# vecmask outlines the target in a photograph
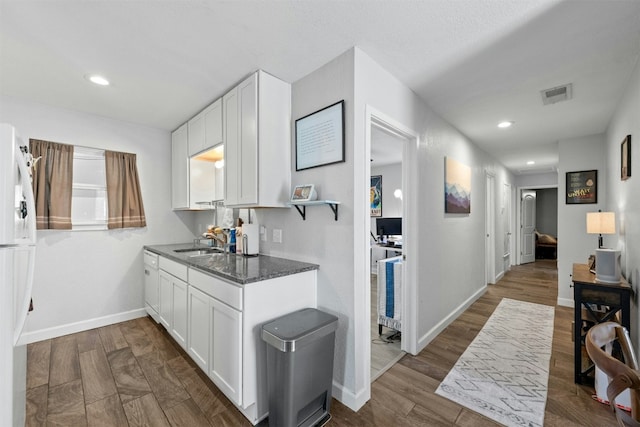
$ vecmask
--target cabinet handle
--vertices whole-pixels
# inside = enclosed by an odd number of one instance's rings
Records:
[[[145,275],[149,276],[150,274],[149,270],[145,269]]]

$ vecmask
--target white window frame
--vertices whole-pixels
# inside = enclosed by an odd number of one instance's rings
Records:
[[[107,230],[108,209],[106,179],[106,173],[104,173],[105,154],[104,150],[86,147],[74,146],[74,159],[73,164],[74,170],[72,190],[72,230],[79,231],[84,231]],[[80,178],[76,172],[91,164],[86,162],[102,162],[99,168],[88,168],[98,172],[88,177],[84,173],[84,178]],[[82,198],[88,198],[94,202],[87,204],[86,201],[82,201],[82,206],[85,207],[93,205],[94,209],[83,213],[77,211],[81,203]],[[80,182],[84,179],[88,182]],[[82,161],[83,166],[80,165]]]

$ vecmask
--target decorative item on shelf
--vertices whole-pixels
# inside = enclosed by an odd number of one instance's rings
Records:
[[[621,144],[621,180],[627,180],[631,175],[631,135],[627,135]]]
[[[302,185],[296,185],[292,194],[291,199],[292,202],[300,202],[313,201],[317,199],[317,193],[313,184],[306,184]]]
[[[596,282],[615,284],[620,283],[621,276],[619,263],[620,259],[620,251],[611,249],[603,248],[603,241],[602,234],[615,234],[616,230],[615,225],[615,212],[603,212],[600,211],[587,213],[587,234],[598,234],[598,248],[595,255],[595,266]]]
[[[370,197],[370,201],[371,217],[382,217],[382,175],[375,175],[371,176]]]
[[[566,199],[566,204],[593,204],[597,203],[597,170],[591,170],[585,171],[566,172],[566,187],[565,191]]]

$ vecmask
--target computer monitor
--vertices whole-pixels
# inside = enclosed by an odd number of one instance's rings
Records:
[[[376,218],[376,234],[379,236],[402,236],[402,217],[388,217],[386,218]]]

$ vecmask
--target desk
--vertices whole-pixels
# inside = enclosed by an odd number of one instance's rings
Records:
[[[583,321],[589,321],[596,324],[608,321],[615,321],[617,312],[621,312],[621,324],[630,331],[630,300],[632,289],[623,277],[620,284],[603,284],[595,281],[595,275],[590,272],[586,264],[573,264],[572,278],[574,291],[574,381],[578,384],[582,384],[589,379],[587,375],[594,370],[594,365],[589,361],[589,366],[583,369],[582,351],[587,330],[582,327]],[[604,311],[597,311],[592,305],[602,306]],[[583,319],[583,310],[586,314]]]
[[[372,245],[372,249],[374,247],[380,249],[385,250],[385,257],[387,258],[389,257],[388,252],[391,251],[395,252],[395,256],[403,253],[403,250],[401,246],[400,247],[394,246],[389,246],[382,244],[376,243]]]

